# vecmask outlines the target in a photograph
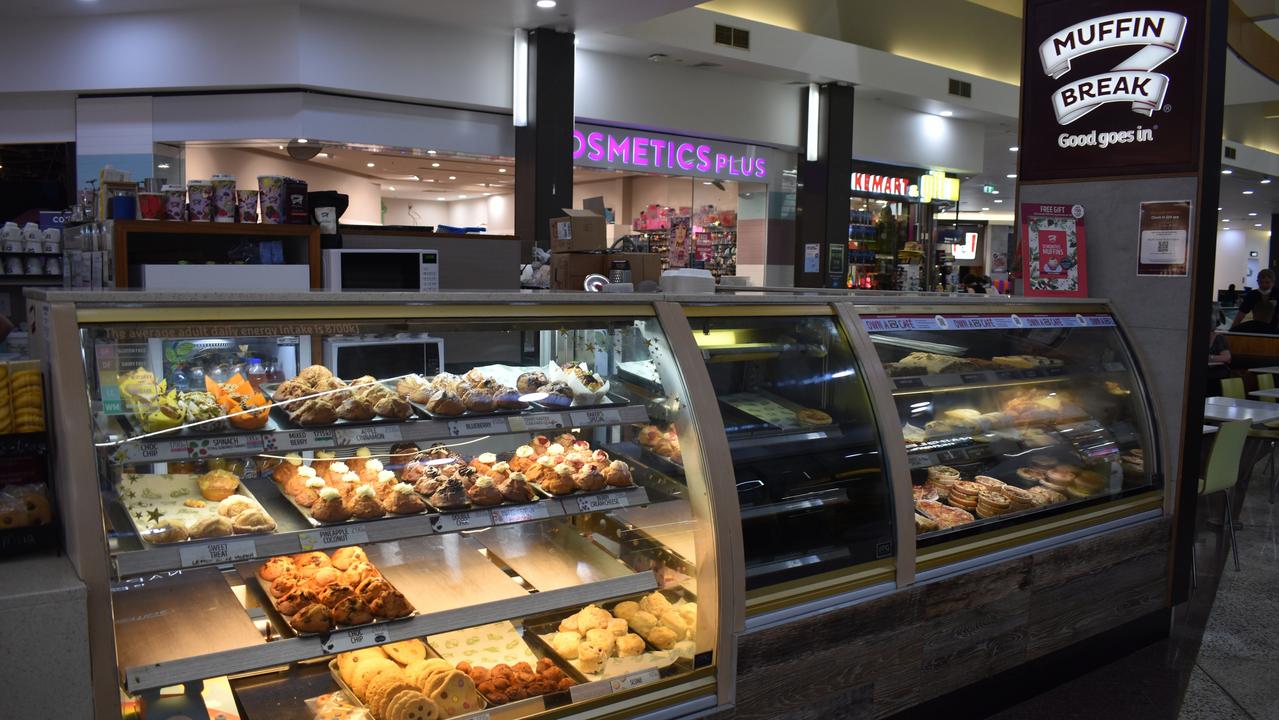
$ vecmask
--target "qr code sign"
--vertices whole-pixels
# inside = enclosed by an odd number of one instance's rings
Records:
[[[1170,246],[1170,241],[1166,240],[1159,240],[1158,243],[1158,252],[1163,253],[1169,252]]]

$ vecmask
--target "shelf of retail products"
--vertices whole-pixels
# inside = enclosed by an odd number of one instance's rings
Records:
[[[113,438],[98,445],[108,450],[109,459],[116,464],[189,460],[197,458],[234,457],[267,452],[295,452],[402,442],[425,442],[531,432],[552,432],[572,428],[585,429],[648,421],[648,412],[642,404],[620,404],[608,406],[558,411],[531,411],[507,415],[466,416],[453,419],[419,419],[403,422],[356,423],[306,429],[280,428],[270,430],[191,435],[174,432],[142,438]]]
[[[453,533],[619,509],[645,506],[654,501],[646,488],[638,486],[564,498],[544,498],[532,503],[445,513],[437,512],[315,527],[299,515],[271,486],[270,480],[246,480],[278,525],[274,534],[241,537],[231,536],[164,545],[144,546],[133,538],[117,537],[113,559],[117,576],[122,578],[179,569],[247,561],[292,553]]]
[[[236,674],[324,657],[333,653],[453,631],[497,621],[548,613],[651,591],[658,585],[652,572],[628,573],[588,583],[557,588],[526,590],[486,559],[476,540],[462,535],[368,547],[370,559],[419,612],[416,616],[361,627],[267,641],[255,628],[245,608],[266,603],[256,586],[233,587],[223,574],[211,568],[166,574],[116,587],[115,603],[125,602],[127,613],[118,616],[116,626],[125,688],[133,693],[221,675]],[[242,566],[242,575],[251,576],[257,565]]]

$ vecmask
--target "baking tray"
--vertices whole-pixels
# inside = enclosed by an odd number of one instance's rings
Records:
[[[283,428],[277,421],[274,414],[268,414],[268,421],[263,427],[250,430],[239,429],[224,422],[224,427],[219,427],[212,423],[193,426],[183,425],[164,431],[157,431],[153,434],[146,434],[131,415],[119,415],[115,416],[122,432],[128,439],[136,439],[146,435],[149,439],[162,440],[180,438],[186,438],[228,435],[238,435],[246,433],[260,433],[277,431]]]
[[[356,694],[353,689],[348,686],[342,678],[339,671],[336,656],[328,664],[329,671],[334,682],[345,695],[350,704],[367,712],[368,716],[376,720],[384,720],[384,718],[375,716],[373,712]],[[488,708],[487,700],[480,694],[480,705],[477,710],[459,715],[448,716],[448,720],[461,720],[487,718],[492,717],[486,712]],[[429,646],[428,647],[428,657],[432,657]]]
[[[204,500],[199,490],[197,480],[200,474],[147,474],[125,473],[121,477],[116,489],[121,504],[142,544],[152,548],[180,545],[184,542],[201,541],[210,538],[195,538],[175,543],[151,543],[146,538],[147,522],[156,522],[165,517],[175,517],[184,521],[188,527],[197,519],[216,514],[217,501]],[[241,480],[236,493],[254,501],[267,513],[266,509]],[[189,499],[197,499],[205,503],[205,508],[189,508],[182,503]],[[227,537],[247,537],[270,534],[276,531],[260,533],[238,533]],[[163,491],[154,490],[155,485],[165,486]],[[153,518],[149,515],[153,511],[160,513]],[[148,497],[148,492],[158,497]]]
[[[316,425],[304,425],[293,421],[284,406],[273,401],[271,407],[271,418],[278,423],[279,428],[298,429],[309,429],[333,427],[374,425],[388,423],[401,423],[414,421],[417,417],[411,412],[407,418],[388,418],[377,416],[370,420],[364,421],[351,421],[340,418],[331,423]],[[261,390],[268,398],[272,397],[279,384],[264,384],[260,386]],[[305,401],[287,401],[288,404],[300,403]]]
[[[251,581],[258,589],[265,600],[261,606],[276,617],[281,634],[287,637],[324,637],[335,631],[357,628],[369,628],[402,621],[413,617],[419,614],[412,602],[405,596],[410,608],[409,614],[398,618],[390,619],[375,618],[372,622],[360,625],[340,625],[335,623],[330,631],[323,633],[299,631],[290,624],[287,617],[276,608],[275,599],[270,593],[268,585],[259,577],[257,570],[266,563],[248,563],[238,566],[241,575],[246,581],[246,586]],[[395,590],[400,589],[383,574],[378,566],[374,564],[379,573]]]
[[[600,408],[607,408],[616,405],[627,405],[631,403],[629,399],[615,391],[610,390],[596,401],[579,404],[575,402],[567,406],[558,406],[536,401],[532,402],[538,409],[549,411],[569,411]]]
[[[334,527],[353,522],[370,522],[371,520],[352,517],[338,522],[321,522],[312,517],[310,509],[295,502],[294,498],[277,485],[280,494],[312,527]],[[388,512],[376,520],[418,516],[430,514],[434,509],[428,503],[425,509],[419,513],[398,514]]]
[[[829,423],[822,425],[806,425],[800,422],[795,415],[797,411],[805,408],[778,396],[762,392],[744,392],[721,396],[716,398],[722,403],[740,412],[762,421],[771,426],[784,430],[815,430],[835,424]]]

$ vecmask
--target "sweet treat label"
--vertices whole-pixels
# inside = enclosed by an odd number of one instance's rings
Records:
[[[508,429],[507,419],[503,417],[487,417],[483,418],[468,418],[451,421],[449,423],[450,434],[455,437],[505,433]]]
[[[430,523],[434,532],[452,532],[491,526],[493,519],[492,512],[488,510],[478,510],[477,511],[450,513],[443,513],[430,516]]]
[[[555,430],[563,427],[563,417],[559,414],[539,414],[526,416],[513,416],[508,419],[511,430],[516,431],[534,431]]]
[[[350,428],[337,429],[333,431],[336,446],[343,447],[357,445],[366,445],[380,443],[397,442],[403,440],[400,426],[393,424],[379,424]]]
[[[515,523],[538,519],[545,519],[552,516],[552,505],[548,502],[536,502],[499,508],[491,511],[493,524],[498,525]]]
[[[574,426],[587,426],[620,424],[622,421],[620,413],[617,409],[595,408],[570,413],[571,419]]]
[[[178,548],[181,567],[194,567],[225,564],[253,559],[257,556],[256,545],[253,540],[230,540],[199,545],[182,545]]]
[[[265,441],[266,450],[301,450],[317,448],[331,447],[336,444],[335,429],[287,431],[266,436]]]
[[[357,544],[368,543],[367,529],[359,524],[351,526],[344,526],[322,527],[312,531],[302,532],[298,534],[300,549],[306,551]]]
[[[328,641],[323,644],[325,652],[332,653],[348,651],[385,643],[390,639],[384,627],[376,626],[368,627],[364,626],[335,632],[330,635]]]

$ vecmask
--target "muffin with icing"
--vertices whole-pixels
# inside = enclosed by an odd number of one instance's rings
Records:
[[[430,498],[431,505],[442,510],[454,510],[466,508],[469,504],[469,499],[461,481],[456,478],[448,478]]]
[[[633,478],[631,470],[628,464],[620,460],[616,460],[608,464],[603,473],[606,482],[609,486],[616,487],[626,487],[633,484]]]
[[[574,471],[572,467],[566,464],[561,463],[556,465],[550,474],[541,478],[538,484],[546,491],[554,495],[564,495],[571,494],[577,487],[574,481]]]
[[[350,518],[351,514],[345,507],[342,497],[339,491],[331,487],[324,487],[318,491],[316,501],[311,507],[311,514],[314,519],[320,522],[341,522]]]
[[[370,485],[359,485],[347,501],[347,509],[353,518],[362,519],[373,519],[381,517],[386,513],[377,498],[376,493]]]
[[[413,486],[407,483],[396,483],[391,488],[390,492],[382,501],[383,508],[389,513],[398,514],[412,514],[422,512],[425,508],[425,502],[414,490]]]

